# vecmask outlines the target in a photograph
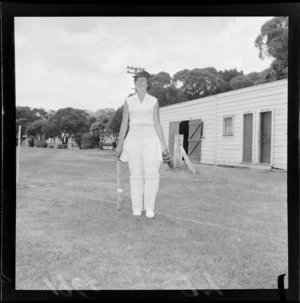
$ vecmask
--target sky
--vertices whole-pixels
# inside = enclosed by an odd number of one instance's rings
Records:
[[[162,71],[169,73],[172,77],[176,72],[186,69],[213,67],[219,70],[231,69],[235,68],[247,74],[251,72],[259,72],[269,67],[273,58],[260,59],[258,50],[254,44],[256,38],[260,33],[261,26],[273,17],[258,17],[251,17],[15,17],[15,61],[16,83],[16,105],[43,108],[48,111],[68,107],[95,111],[99,109],[110,108],[116,109],[122,106],[127,96],[133,92],[133,75],[128,73],[128,66],[140,67],[152,74],[156,74]]]

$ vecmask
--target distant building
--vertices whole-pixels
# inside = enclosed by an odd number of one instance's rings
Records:
[[[219,165],[248,166],[262,165],[266,167],[274,168],[287,169],[287,79],[284,79],[227,92],[177,104],[170,105],[160,108],[160,118],[165,137],[168,138],[170,152],[173,153],[174,147],[174,134],[184,134],[184,147],[192,162],[198,163]]]
[[[45,141],[48,145],[49,146],[54,145],[52,146],[56,147],[61,144],[62,144],[62,141],[57,137],[53,138],[49,138],[46,140]],[[67,142],[68,148],[74,148],[75,146],[78,147],[73,137],[70,137],[68,140],[68,144]]]

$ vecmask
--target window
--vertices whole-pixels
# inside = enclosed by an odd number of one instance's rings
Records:
[[[232,116],[230,117],[224,117],[223,130],[223,135],[226,136],[233,136],[233,118]]]

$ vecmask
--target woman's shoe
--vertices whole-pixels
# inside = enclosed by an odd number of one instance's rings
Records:
[[[153,209],[149,208],[147,208],[146,211],[146,217],[149,218],[153,218],[154,217],[154,213]]]
[[[141,216],[141,210],[140,209],[136,209],[133,211],[133,215],[136,216]]]

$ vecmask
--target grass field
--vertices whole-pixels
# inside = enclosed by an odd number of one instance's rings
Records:
[[[280,172],[197,165],[198,175],[192,175],[187,171],[171,170],[163,163],[160,169],[161,181],[156,203],[156,215],[154,219],[132,217],[129,187],[129,173],[127,164],[123,163],[124,200],[122,210],[116,210],[116,164],[114,152],[109,150],[66,150],[22,147],[20,153],[20,172],[17,192],[16,289],[100,289],[262,289],[277,288],[277,276],[288,273],[287,238],[287,172]]]

